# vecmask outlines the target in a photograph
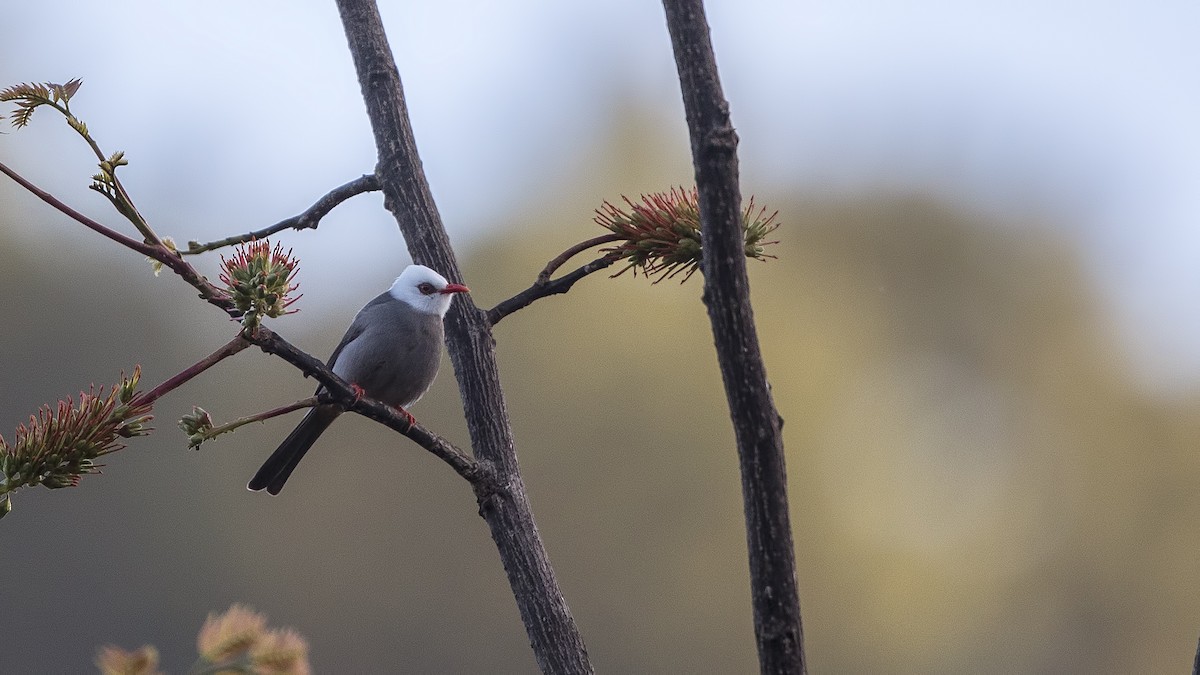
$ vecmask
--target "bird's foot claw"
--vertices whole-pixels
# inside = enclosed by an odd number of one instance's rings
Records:
[[[406,418],[410,427],[415,426],[416,422],[412,414],[403,408],[396,405],[393,409],[400,414]]]
[[[366,394],[362,387],[355,383],[351,383],[350,386],[353,391],[354,395],[354,402],[356,403],[362,399]]]

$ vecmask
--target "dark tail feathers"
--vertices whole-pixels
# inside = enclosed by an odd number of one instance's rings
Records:
[[[269,494],[276,495],[280,492],[289,477],[308,450],[342,411],[334,405],[321,405],[310,410],[298,425],[264,463],[248,484],[248,489],[255,491],[266,489]]]

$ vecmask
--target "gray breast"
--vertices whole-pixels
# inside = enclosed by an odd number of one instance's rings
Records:
[[[425,393],[437,374],[443,340],[442,320],[440,316],[416,312],[408,305],[384,293],[370,302],[358,313],[329,363],[334,372],[344,379],[361,387],[367,395],[393,406],[409,407]]]

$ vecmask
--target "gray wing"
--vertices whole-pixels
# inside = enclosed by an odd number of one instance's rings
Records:
[[[338,357],[347,345],[362,334],[368,326],[365,317],[367,310],[391,300],[387,291],[377,296],[365,305],[357,314],[341,340],[332,353],[326,364],[332,370]],[[322,391],[323,387],[318,386],[317,393]]]

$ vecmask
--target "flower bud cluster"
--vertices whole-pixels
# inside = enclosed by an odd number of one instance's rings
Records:
[[[299,286],[292,282],[298,267],[298,260],[293,257],[290,249],[285,252],[279,244],[272,249],[268,240],[250,242],[240,245],[236,253],[228,258],[222,256],[222,269],[220,279],[227,287],[237,309],[243,313],[242,324],[248,328],[256,327],[264,316],[274,318],[295,311],[287,309],[300,297],[291,295]]]
[[[603,250],[615,258],[626,260],[628,264],[612,276],[618,276],[628,270],[641,271],[648,277],[657,276],[656,282],[682,274],[684,282],[698,269],[702,259],[702,239],[697,190],[680,188],[666,192],[642,196],[640,204],[623,197],[629,211],[606,201],[596,212],[595,222],[622,238],[615,246]],[[753,197],[743,211],[744,249],[747,257],[761,260],[774,257],[764,253],[764,246],[778,242],[764,240],[779,225],[773,221],[777,213],[767,215],[765,207],[756,213]]]

